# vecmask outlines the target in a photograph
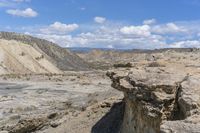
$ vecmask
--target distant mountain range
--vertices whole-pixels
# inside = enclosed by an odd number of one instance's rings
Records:
[[[90,52],[93,50],[98,50],[107,51],[114,50],[116,49],[106,48],[96,48],[82,47],[70,47],[66,48],[74,52],[81,52],[85,53]]]
[[[82,53],[86,53],[90,52],[94,50],[107,51],[123,52],[134,52],[145,53],[149,53],[162,52],[172,50],[178,52],[189,52],[199,49],[197,48],[170,48],[154,49],[122,49],[106,48],[97,48],[81,47],[69,47],[65,49],[68,49],[73,52]]]

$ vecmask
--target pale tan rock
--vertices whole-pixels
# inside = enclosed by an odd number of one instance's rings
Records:
[[[118,74],[118,70],[114,70],[107,73],[107,75],[113,80],[112,86],[120,91],[124,92],[125,102],[125,113],[121,130],[121,133],[161,133],[159,132],[168,133],[184,133],[188,132],[195,133],[200,131],[200,123],[199,125],[200,117],[199,103],[200,99],[200,79],[198,74],[194,75],[188,75],[186,71],[177,71],[172,69],[173,66],[169,66],[166,70],[171,72],[165,72],[165,71],[157,73],[159,68],[148,68],[148,72],[145,68],[140,67],[139,69],[132,68],[131,70],[124,70],[124,77],[121,70],[119,70],[119,76]]]

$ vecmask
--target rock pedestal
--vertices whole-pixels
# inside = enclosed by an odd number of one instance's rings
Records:
[[[177,73],[175,69],[168,71],[160,71],[159,67],[155,68],[154,67],[146,69],[140,68],[131,68],[130,70],[124,69],[119,70],[119,69],[108,72],[107,75],[111,78],[112,82],[112,87],[124,92],[125,102],[125,110],[124,114],[123,123],[121,127],[121,133],[173,133],[178,132],[176,133],[200,132],[200,117],[199,113],[200,97],[200,75],[190,75],[185,71],[182,73]]]

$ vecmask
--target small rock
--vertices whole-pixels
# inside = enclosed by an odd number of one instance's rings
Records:
[[[20,119],[22,117],[19,115],[13,115],[9,118],[12,120]]]
[[[59,114],[57,113],[53,113],[49,115],[48,114],[48,119],[53,119]]]
[[[102,109],[103,108],[107,107],[111,107],[111,103],[105,102],[101,104]]]
[[[55,128],[59,126],[61,123],[59,122],[52,122],[50,123],[51,127]]]

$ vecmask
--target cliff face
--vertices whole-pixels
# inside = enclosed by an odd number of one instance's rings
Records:
[[[124,114],[123,123],[121,127],[121,133],[168,133],[179,132],[177,133],[199,132],[200,130],[200,90],[200,75],[197,74],[199,70],[193,71],[191,75],[189,70],[183,67],[182,70],[178,69],[173,64],[166,67],[136,67],[128,69],[122,69],[112,70],[106,74],[111,78],[112,82],[112,87],[124,92],[125,102],[125,110]]]

